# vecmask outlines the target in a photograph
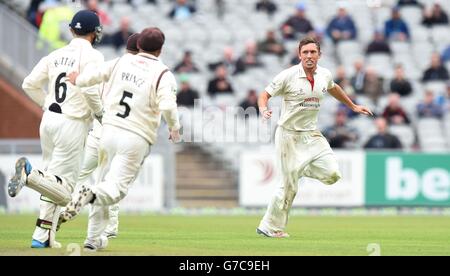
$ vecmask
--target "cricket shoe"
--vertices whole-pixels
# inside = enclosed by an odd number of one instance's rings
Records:
[[[257,228],[256,231],[256,233],[265,237],[278,238],[288,238],[290,237],[289,234],[283,231],[270,231],[264,230],[260,228]]]
[[[11,178],[8,184],[8,194],[12,197],[13,197],[17,196],[21,189],[25,186],[27,180],[27,176],[31,173],[32,167],[30,163],[27,158],[23,157],[16,161],[15,168],[15,173]]]
[[[82,249],[86,252],[95,252],[99,250],[105,249],[108,245],[108,239],[106,236],[102,235],[99,239],[92,241],[94,240],[86,240],[84,244],[84,249]]]
[[[105,231],[104,234],[108,239],[113,239],[117,238],[118,235],[117,232],[109,232]]]
[[[83,207],[89,203],[92,203],[95,198],[95,196],[92,192],[90,188],[84,187],[82,187],[80,191],[78,196],[75,201],[73,200],[66,206],[66,210],[61,213],[59,219],[58,224],[60,225],[65,222],[72,220],[80,213]]]
[[[31,248],[37,249],[50,248],[61,248],[62,246],[60,242],[54,241],[52,245],[49,240],[45,241],[46,242],[41,242],[37,240],[33,239],[31,244]]]

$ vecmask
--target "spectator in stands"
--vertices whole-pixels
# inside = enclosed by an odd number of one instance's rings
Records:
[[[192,59],[192,55],[191,51],[185,51],[184,55],[181,62],[176,65],[174,71],[178,73],[194,73],[199,72],[199,70],[197,66],[193,63]]]
[[[444,113],[449,113],[450,111],[450,80],[446,85],[446,92],[442,94],[444,95],[439,95],[436,100],[437,103],[441,106]]]
[[[226,11],[226,5],[225,0],[215,0],[216,13],[218,18],[221,19],[223,19],[224,16]]]
[[[391,19],[390,19],[385,22],[385,38],[389,40],[402,41],[406,41],[410,39],[410,36],[409,29],[406,23],[401,17],[400,12],[398,7],[394,7],[392,10],[392,14]]]
[[[400,102],[400,95],[396,93],[392,93],[389,97],[388,104],[384,110],[384,111],[382,115],[387,121],[390,125],[397,125],[410,124],[410,121],[404,109],[401,107]]]
[[[375,69],[371,67],[367,67],[364,81],[364,85],[363,89],[364,95],[368,97],[372,100],[375,105],[377,105],[379,97],[385,94],[383,86],[383,80],[378,74]]]
[[[208,66],[210,70],[215,71],[217,67],[224,65],[228,71],[234,73],[236,69],[236,61],[234,58],[234,51],[232,47],[225,47],[223,53],[223,59],[217,62],[211,63]]]
[[[255,111],[254,115],[258,116],[259,115],[258,98],[256,91],[257,90],[251,89],[248,92],[247,98],[240,103],[239,106],[243,109],[244,113],[248,108],[254,108]],[[252,114],[254,113],[252,112],[251,112],[247,114]]]
[[[255,7],[258,12],[265,12],[270,16],[271,16],[277,11],[277,7],[275,3],[273,1],[269,0],[261,0],[256,3],[256,7]]]
[[[169,14],[169,17],[172,19],[182,20],[191,18],[192,16],[196,11],[196,7],[192,4],[187,2],[187,0],[176,0],[176,2]]]
[[[183,73],[180,77],[180,81],[181,85],[180,84],[180,89],[177,95],[177,104],[180,106],[193,107],[195,102],[195,100],[199,98],[199,93],[195,90],[191,88],[189,81],[188,76],[184,74]]]
[[[375,31],[373,39],[369,44],[366,51],[366,55],[383,53],[386,54],[391,54],[391,50],[389,45],[381,31]]]
[[[347,125],[347,115],[344,109],[339,109],[336,113],[335,117],[335,121],[334,125],[328,127],[322,132],[332,148],[354,148],[356,142],[358,138],[358,133],[356,129],[352,128]]]
[[[70,23],[74,13],[67,5],[64,5],[54,0],[47,0],[41,4],[43,4],[43,10],[45,10],[42,18],[42,22],[40,26],[39,33],[39,37],[43,39],[49,43],[51,48],[56,49],[60,48],[66,45],[71,38],[71,34],[64,31],[69,28],[61,29],[60,26],[66,26]],[[38,42],[38,48],[43,46],[41,42]]]
[[[287,21],[282,24],[281,29],[282,35],[284,39],[296,39],[300,36],[305,36],[303,35],[311,34],[314,30],[313,26],[310,20],[307,19],[306,14],[306,6],[302,3],[298,3],[296,6],[296,12],[293,16],[289,17]]]
[[[339,41],[348,40],[352,40],[356,39],[357,31],[353,19],[348,15],[346,10],[344,6],[339,7],[337,16],[332,19],[327,28],[327,35],[332,39],[334,43],[338,43]]]
[[[354,63],[354,68],[355,72],[353,76],[350,81],[351,81],[352,88],[353,87],[356,94],[363,94],[364,92],[364,81],[366,77],[366,73],[364,64],[363,60],[357,59]]]
[[[290,66],[292,66],[296,65],[300,63],[300,61],[298,53],[298,50],[299,49],[295,48],[290,58]]]
[[[342,82],[347,79],[345,67],[343,65],[339,65],[336,70],[334,82],[340,86],[342,87]],[[345,91],[347,91],[346,89]]]
[[[84,0],[85,2],[86,8],[94,12],[99,16],[100,22],[103,26],[110,26],[112,22],[109,16],[105,11],[101,10],[98,6],[98,0]]]
[[[420,8],[423,8],[423,4],[419,2],[417,1],[419,0],[399,0],[397,4],[398,7],[412,6],[416,6]]]
[[[433,27],[431,26],[437,25],[448,24],[449,22],[447,14],[446,14],[439,3],[434,3],[432,8],[430,9],[425,9],[424,11],[422,24],[423,24],[428,27]]]
[[[34,26],[37,28],[39,28],[40,23],[42,15],[39,10],[40,3],[44,1],[45,0],[31,0],[30,4],[27,10],[26,15],[27,20]]]
[[[227,70],[225,66],[221,65],[216,68],[215,74],[215,78],[210,81],[208,85],[208,94],[212,97],[213,97],[219,94],[233,94],[234,90],[231,84],[227,78]]]
[[[259,60],[259,55],[257,45],[254,41],[249,41],[246,43],[244,55],[239,58],[236,63],[236,69],[234,73],[232,74],[234,75],[245,72],[248,68],[262,67],[263,63]]]
[[[397,65],[395,69],[395,75],[394,79],[391,80],[390,86],[390,90],[395,93],[397,93],[401,96],[406,96],[410,95],[412,91],[412,87],[410,82],[405,77],[405,73],[403,68],[401,65]]]
[[[286,50],[282,42],[277,40],[275,32],[272,30],[268,30],[270,31],[267,31],[265,40],[262,41],[258,43],[258,51],[262,53],[271,54],[277,55],[277,56],[281,57],[285,55],[286,54]]]
[[[118,51],[125,45],[127,41],[129,36],[130,36],[134,33],[133,32],[130,28],[130,19],[125,16],[120,19],[120,25],[119,30],[114,33],[110,36],[105,36],[105,41],[101,44],[112,44],[114,48]]]
[[[440,55],[437,53],[433,53],[431,59],[431,66],[425,71],[422,79],[424,82],[431,81],[445,81],[449,80],[449,75],[447,70],[442,64]]]
[[[377,134],[373,135],[364,146],[365,149],[401,149],[402,145],[399,139],[394,135],[390,134],[387,130],[387,123],[385,119],[380,117],[375,120],[375,124],[377,129]]]
[[[445,63],[449,61],[450,61],[450,45],[448,46],[447,47],[447,48],[443,50],[441,57],[442,62]]]
[[[433,92],[429,90],[428,89],[425,93],[425,97],[423,101],[417,105],[417,110],[419,119],[420,118],[432,118],[441,119],[443,116],[443,110],[442,106],[438,104],[435,100],[435,97]]]

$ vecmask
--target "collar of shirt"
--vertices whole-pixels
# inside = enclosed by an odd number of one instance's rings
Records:
[[[302,63],[301,63],[297,66],[299,66],[299,77],[302,78],[307,78],[307,76],[303,68]],[[314,73],[315,76],[317,73],[318,67],[317,67]]]
[[[81,45],[83,47],[88,47],[92,48],[92,44],[87,40],[82,38],[73,38],[70,43],[70,45],[77,45],[75,46]]]
[[[154,60],[158,61],[159,60],[158,57],[155,56],[151,54],[141,52],[141,53],[136,54],[139,56],[140,56]]]

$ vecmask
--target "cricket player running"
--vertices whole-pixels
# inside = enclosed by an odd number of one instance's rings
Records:
[[[69,202],[78,177],[85,141],[93,116],[101,119],[103,112],[98,85],[81,89],[66,82],[66,75],[74,70],[83,71],[90,65],[103,62],[103,55],[92,47],[93,43],[100,42],[102,30],[98,16],[91,11],[83,10],[75,14],[70,24],[71,31],[74,36],[69,45],[54,51],[39,61],[30,74],[24,80],[22,86],[25,92],[38,104],[43,107],[45,111],[40,125],[40,137],[43,154],[44,170],[34,169],[25,157],[18,159],[15,166],[15,174],[10,180],[8,187],[8,192],[11,197],[16,197],[24,185],[40,193],[41,197],[40,213],[32,239],[32,248],[58,247],[62,246],[54,240],[61,206],[66,206]],[[43,88],[48,82],[48,94]]]
[[[90,182],[89,184],[91,174],[95,171],[98,166],[98,154],[99,142],[102,131],[102,125],[96,119],[93,123],[93,129],[90,131],[86,141],[86,146],[84,154],[83,164],[80,171],[77,188],[75,194],[77,194],[79,187],[90,187]],[[119,203],[109,206],[109,223],[104,233],[107,238],[117,238],[119,222]],[[134,55],[138,53],[137,40],[140,34],[136,33],[128,38],[126,47],[127,53],[124,55]],[[103,85],[103,89],[101,90],[100,97],[102,98],[108,89],[108,85]],[[116,64],[122,58],[117,58],[112,61]]]
[[[335,184],[341,177],[336,159],[327,141],[317,129],[316,125],[321,102],[327,92],[356,112],[368,115],[374,115],[368,108],[354,104],[345,93],[341,87],[333,82],[333,78],[330,71],[317,65],[321,55],[320,44],[315,38],[306,37],[299,42],[299,54],[300,64],[283,71],[278,75],[259,97],[258,104],[262,114],[266,120],[272,117],[272,111],[266,106],[270,97],[279,96],[283,97],[282,111],[275,137],[275,142],[277,154],[277,165],[281,171],[281,182],[279,188],[273,197],[264,216],[257,229],[257,233],[266,237],[283,238],[290,236],[284,231],[288,221],[288,215],[298,189],[298,180],[304,176],[316,179],[327,185]]]
[[[80,73],[74,72],[69,75],[70,82],[80,87],[87,87],[102,82],[107,81],[110,88],[108,95],[104,96],[105,113],[103,117],[103,127],[99,150],[99,164],[100,172],[99,183],[90,188],[86,187],[80,191],[78,199],[74,197],[60,217],[63,222],[72,219],[80,212],[82,207],[88,203],[92,204],[88,227],[88,235],[84,245],[85,249],[90,250],[104,249],[108,244],[102,235],[108,222],[108,206],[117,203],[125,197],[147,155],[149,154],[151,145],[156,142],[157,134],[162,114],[169,127],[171,140],[176,143],[180,138],[179,130],[180,128],[176,100],[177,87],[175,77],[158,58],[165,40],[164,34],[157,28],[147,28],[141,32],[137,43],[139,50],[138,55],[124,55],[117,64],[108,62],[96,70]]]

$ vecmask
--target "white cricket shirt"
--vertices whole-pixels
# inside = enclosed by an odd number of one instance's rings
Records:
[[[333,88],[335,84],[330,71],[322,67],[318,66],[314,74],[314,90],[308,79],[301,63],[283,71],[275,77],[271,84],[264,90],[273,97],[280,96],[283,98],[281,115],[279,120],[278,125],[288,130],[299,131],[311,131],[316,130],[318,115],[322,99],[329,89]]]
[[[93,48],[89,41],[79,38],[74,38],[68,45],[54,51],[47,56],[42,58],[29,75],[24,80],[22,86],[23,90],[38,104],[46,110],[52,105],[59,107],[62,114],[72,118],[81,119],[91,118],[91,113],[98,114],[102,112],[102,106],[99,94],[99,89],[98,85],[81,89],[65,81],[67,75],[73,71],[82,72],[89,66],[94,66],[104,61],[104,57],[100,52]],[[43,88],[47,85],[48,92]]]
[[[151,144],[155,144],[161,117],[161,112],[168,111],[174,111],[175,116],[168,121],[169,128],[179,130],[180,126],[176,112],[177,107],[176,100],[177,85],[175,78],[165,65],[156,57],[152,55],[143,53],[135,55],[125,55],[118,60],[109,61],[94,70],[89,70],[78,76],[76,83],[80,87],[89,86],[96,83],[107,82],[107,91],[104,92],[103,97],[105,112],[103,119],[103,124],[110,124],[133,132],[143,137]]]

